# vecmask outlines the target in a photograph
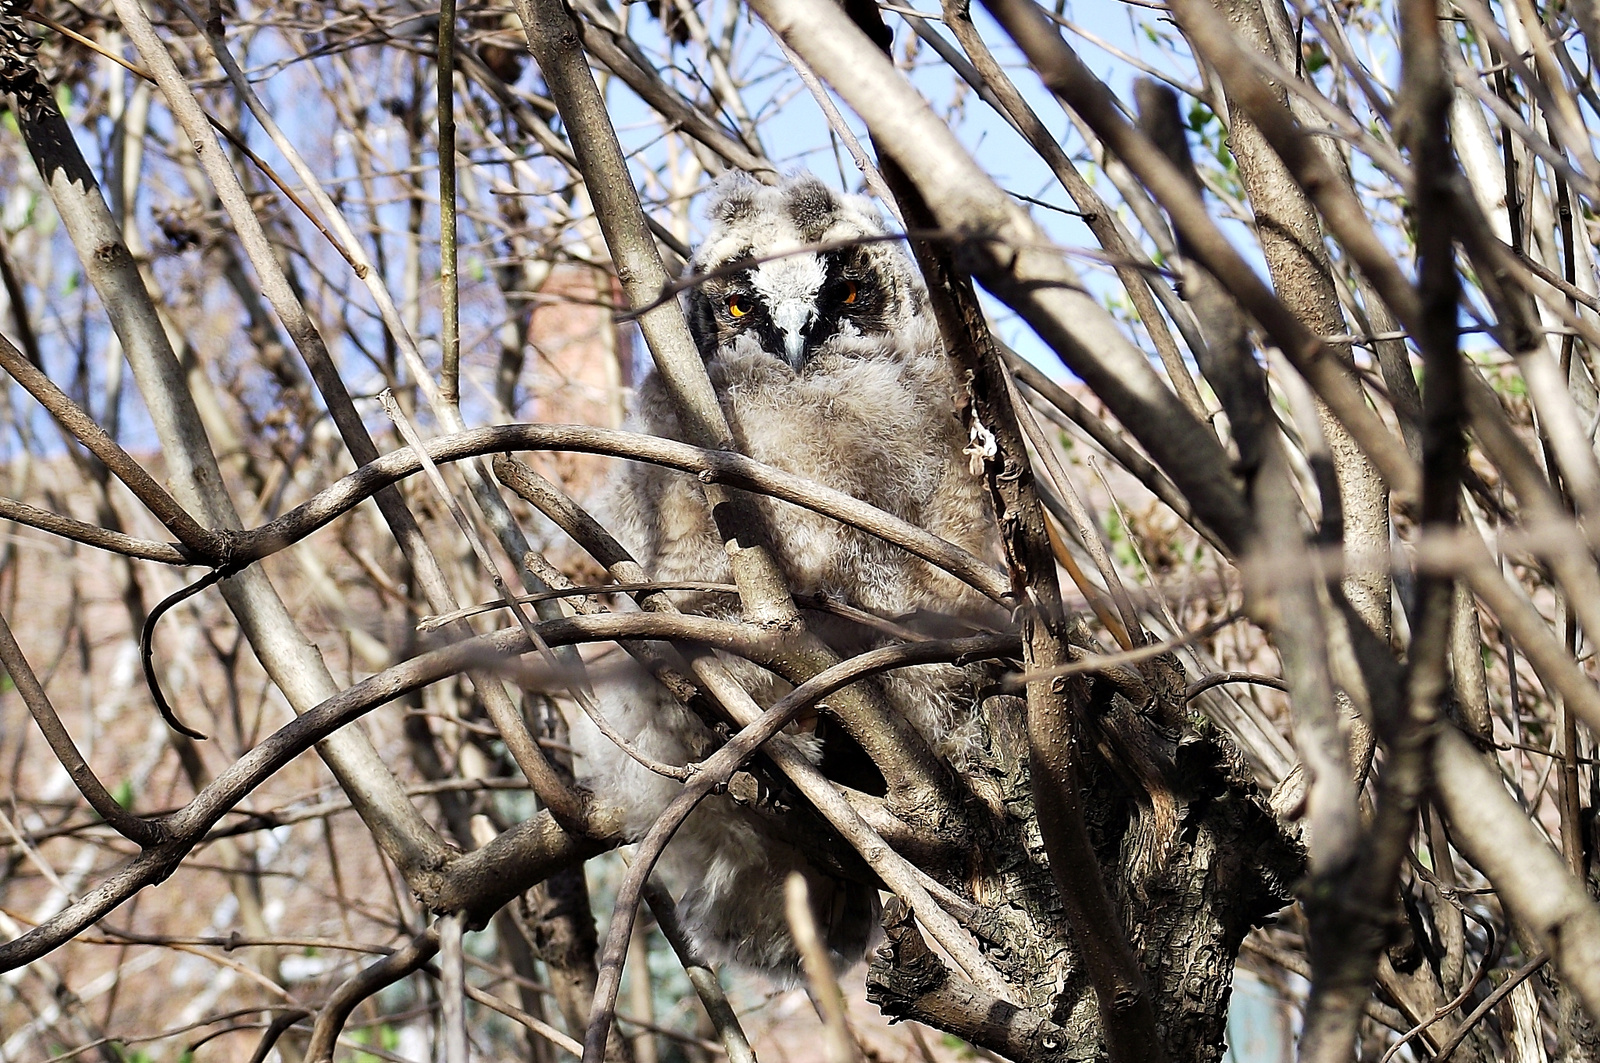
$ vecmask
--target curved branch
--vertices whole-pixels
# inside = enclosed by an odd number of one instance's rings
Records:
[[[199,554],[187,547],[139,538],[60,515],[10,498],[0,497],[0,517],[44,532],[99,549],[133,558],[155,561],[170,565],[193,565],[206,563],[207,556]]]
[[[97,887],[21,937],[0,945],[0,971],[9,970],[42,956],[108,913],[139,889],[167,878],[214,824],[250,792],[304,751],[377,707],[451,675],[474,668],[504,667],[509,659],[531,651],[532,643],[525,631],[517,627],[467,639],[421,655],[372,676],[317,705],[269,736],[220,774],[185,807],[160,821],[168,839],[124,863]],[[439,910],[465,910],[476,917],[489,913],[550,871],[621,843],[620,827],[610,809],[586,808],[580,835],[568,832],[543,813],[502,835],[488,846],[421,872],[413,886],[426,904]],[[550,646],[625,639],[653,639],[697,642],[740,655],[781,672],[785,658],[774,650],[774,640],[750,625],[687,614],[630,613],[572,617],[541,623],[535,627]]]
[[[1003,575],[970,552],[843,492],[739,455],[631,432],[581,425],[515,424],[477,428],[427,441],[427,453],[434,462],[447,463],[487,454],[520,450],[562,450],[642,461],[696,475],[702,483],[723,484],[782,500],[869,532],[953,574],[996,602],[1009,603],[1010,589]],[[0,498],[0,517],[105,550],[172,565],[223,564],[244,565],[274,554],[326,525],[386,487],[422,470],[420,459],[408,448],[390,453],[354,471],[268,524],[228,535],[215,551],[201,551],[115,533],[10,499]]]
[[[1021,651],[1021,639],[1014,635],[990,635],[959,639],[927,641],[869,651],[827,669],[786,694],[697,767],[681,793],[657,816],[639,845],[618,892],[612,918],[601,957],[599,980],[585,1038],[586,1056],[604,1051],[620,986],[622,969],[643,889],[657,861],[680,826],[710,792],[726,785],[736,769],[800,712],[860,678],[911,665],[1016,654]]]
[[[147,614],[139,635],[138,643],[141,666],[148,690],[159,714],[169,727],[188,738],[199,741],[208,740],[207,735],[183,723],[167,701],[155,671],[153,656],[153,640],[155,628],[162,616],[179,604],[220,582],[227,574],[223,568],[213,570],[198,580],[169,595]]]
[[[123,808],[106,789],[84,759],[59,717],[3,617],[0,615],[0,661],[35,720],[55,756],[93,810],[118,833],[143,847],[159,842],[165,836],[159,824],[135,815]]]
[[[955,575],[996,602],[1008,602],[1011,588],[1002,574],[966,550],[842,492],[740,455],[632,432],[578,425],[515,424],[477,428],[428,441],[427,453],[435,463],[449,462],[491,453],[518,450],[558,450],[618,457],[655,464],[696,475],[702,483],[727,485],[780,499],[867,531]],[[388,454],[324,489],[311,499],[268,524],[239,534],[232,542],[229,559],[239,564],[264,558],[330,522],[378,490],[421,470],[419,459],[409,448]]]
[[[1191,683],[1186,687],[1182,701],[1191,701],[1206,691],[1221,685],[1235,683],[1245,683],[1270,687],[1282,691],[1289,690],[1287,682],[1281,678],[1242,671],[1227,671],[1207,675]]]
[[[440,945],[439,929],[436,923],[403,947],[363,969],[340,985],[326,1003],[315,1021],[306,1057],[312,1063],[327,1063],[331,1061],[338,1036],[350,1014],[362,1001],[420,968],[438,952]]]

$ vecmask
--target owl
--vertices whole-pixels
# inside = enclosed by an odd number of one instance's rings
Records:
[[[996,554],[994,524],[984,490],[962,453],[961,385],[939,339],[920,277],[867,200],[835,192],[811,175],[792,176],[773,188],[737,172],[718,180],[709,195],[710,232],[692,260],[685,311],[738,447],[751,457],[856,496],[984,557]],[[874,883],[847,881],[817,868],[774,824],[724,797],[705,800],[667,848],[662,867],[683,894],[682,915],[701,945],[714,957],[782,976],[795,973],[798,961],[784,917],[783,883],[792,870],[805,875],[834,959],[847,966],[861,956],[877,926],[878,900]],[[788,503],[758,496],[755,503],[769,549],[801,605],[837,602],[908,625],[926,618],[983,624],[996,621],[992,605],[966,585],[898,547]],[[696,478],[640,463],[619,466],[599,506],[603,520],[655,581],[730,581],[729,561]],[[642,671],[610,682],[599,692],[600,709],[624,736],[657,759],[683,764],[716,744],[709,728]],[[870,680],[936,751],[958,760],[971,739],[975,693],[961,669],[926,665]],[[641,836],[680,787],[642,767],[597,734],[589,735],[586,782],[600,800],[623,808],[630,836]],[[883,643],[883,631],[822,608],[806,609],[809,628],[845,657]],[[630,424],[637,431],[677,439],[686,438],[663,384],[652,373],[638,387]],[[823,723],[791,730],[791,735],[823,768],[848,763],[845,734]],[[747,661],[729,659],[728,665],[760,704],[769,705],[790,687]],[[673,592],[683,611],[736,618],[738,605],[733,595]]]

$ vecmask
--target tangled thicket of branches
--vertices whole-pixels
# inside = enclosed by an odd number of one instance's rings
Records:
[[[1061,4],[693,0],[258,5],[0,0],[0,364],[5,371],[0,619],[6,795],[0,826],[0,1059],[353,1057],[752,1061],[747,990],[727,996],[650,874],[651,855],[697,798],[722,791],[787,828],[817,864],[890,893],[865,995],[884,1012],[1021,1063],[1221,1059],[1236,963],[1294,1012],[1301,1060],[1600,1061],[1600,880],[1593,874],[1600,695],[1589,658],[1600,627],[1600,278],[1597,255],[1600,17],[1592,1],[1143,0],[1086,28]],[[807,162],[881,199],[927,279],[1006,548],[1002,570],[868,505],[735,454],[674,297],[707,176],[738,167],[766,180]],[[801,614],[769,566],[735,565],[744,622],[678,614],[583,508],[608,461],[651,462],[818,510],[937,563],[1009,609],[1016,627],[951,640],[906,637],[858,658],[780,652]],[[622,653],[645,653],[727,741],[683,775],[685,794],[625,865],[619,815],[573,783],[573,695]],[[881,797],[837,786],[786,740],[789,720],[870,673],[932,661],[1011,662],[980,707],[983,737],[959,775],[925,750],[883,743]],[[621,431],[626,391],[650,358],[707,436],[703,448]],[[859,1056],[801,894],[789,906],[833,1063]],[[782,670],[794,693],[767,707],[732,689],[712,649]],[[1122,19],[1137,30],[1121,49],[1097,37]]]

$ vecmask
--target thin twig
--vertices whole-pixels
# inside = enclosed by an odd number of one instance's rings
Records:
[[[287,185],[271,166],[256,153],[240,135],[208,113],[207,121],[253,164],[302,214],[346,261],[359,268],[344,244],[330,232],[319,217],[314,214],[294,190]],[[156,84],[156,78],[143,68],[102,47],[99,43],[45,16],[32,12],[25,12],[24,16],[86,47],[151,84]]]
[[[1445,1063],[1474,1027],[1517,987],[1549,963],[1549,954],[1545,953],[1534,958],[1512,973],[1498,986],[1470,1013],[1464,1018],[1454,1034],[1442,1044],[1429,1063]]]
[[[812,999],[823,1021],[824,1035],[824,1056],[828,1063],[859,1063],[861,1055],[847,1024],[843,994],[819,930],[804,877],[798,872],[791,872],[785,884],[786,913],[789,926],[809,983]]]
[[[458,408],[460,401],[460,351],[459,286],[457,271],[456,150],[454,75],[456,0],[440,0],[436,59],[437,101],[437,157],[439,174],[441,334],[440,400],[446,407]]]
[[[463,917],[459,912],[440,917],[436,924],[439,952],[441,957],[440,1020],[443,1029],[444,1063],[468,1063],[468,1043],[464,997],[466,988],[463,954]]]

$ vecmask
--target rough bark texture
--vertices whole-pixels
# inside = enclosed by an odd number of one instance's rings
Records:
[[[1253,212],[1263,254],[1278,298],[1311,330],[1320,335],[1339,335],[1348,331],[1316,211],[1253,121],[1229,100],[1228,141]],[[1348,557],[1381,557],[1389,545],[1389,491],[1339,420],[1319,402],[1318,413],[1332,463],[1331,480],[1319,475],[1325,537],[1341,537]],[[1387,639],[1390,625],[1389,580],[1381,571],[1364,571],[1344,579],[1345,594],[1365,622]],[[1242,41],[1271,56],[1275,51],[1262,0],[1221,0],[1220,5]],[[1329,347],[1354,377],[1351,347],[1346,343]],[[1280,89],[1285,104],[1289,95]]]
[[[1083,759],[1087,824],[1106,882],[1147,979],[1167,1059],[1198,1062],[1221,1059],[1226,1008],[1235,957],[1244,935],[1283,905],[1303,867],[1303,854],[1261,802],[1236,749],[1223,734],[1190,721],[1171,728],[1155,723],[1160,711],[1135,705],[1103,679],[1071,679],[1068,696],[1096,746]],[[984,999],[928,953],[918,937],[886,913],[887,939],[869,968],[868,997],[893,1019],[914,1018],[1020,1061],[1104,1058],[1093,993],[1062,916],[1034,813],[1021,701],[1001,696],[986,702],[989,742],[973,757],[968,780],[987,814],[987,837],[972,847],[969,866],[951,869],[944,881],[978,904],[970,924],[1016,992],[1012,1007]],[[1121,766],[1134,761],[1156,772],[1166,788],[1152,795]]]
[[[948,868],[943,882],[978,905],[968,923],[1014,991],[1009,1002],[990,999],[943,968],[896,909],[886,912],[887,941],[869,966],[868,997],[893,1018],[914,1018],[1020,1061],[1155,1058],[1208,1063],[1221,1058],[1233,965],[1243,935],[1286,903],[1305,857],[1263,803],[1237,749],[1225,736],[1197,725],[1184,706],[1182,669],[1168,656],[1118,675],[1031,682],[1026,701],[1000,696],[986,701],[986,745],[971,755],[964,776],[984,831],[965,868]],[[1030,669],[1046,668],[1100,650],[1081,621],[1063,616],[1029,463],[1001,369],[969,279],[947,247],[913,241],[947,348],[967,376],[973,404],[968,416],[993,434],[999,454],[987,464],[992,496],[1019,597],[1034,604],[1024,619],[1025,660]],[[880,163],[910,228],[936,229],[915,187],[892,161]],[[878,16],[856,4],[846,10],[881,45]],[[1046,716],[1064,723],[1065,735],[1040,734]],[[1074,835],[1086,835],[1090,852],[1074,857]],[[1101,919],[1114,920],[1122,934],[1104,932]],[[1039,785],[1051,787],[1048,803],[1037,800]],[[1100,882],[1082,882],[1098,863]],[[1075,866],[1051,868],[1066,853]],[[1114,954],[1131,949],[1131,965]],[[1154,1044],[1140,1041],[1151,1024]]]

